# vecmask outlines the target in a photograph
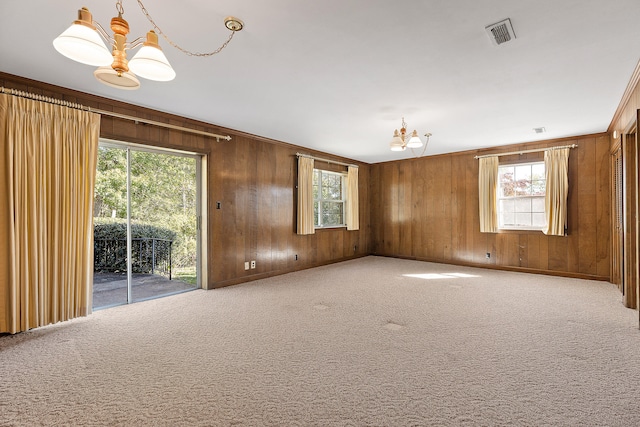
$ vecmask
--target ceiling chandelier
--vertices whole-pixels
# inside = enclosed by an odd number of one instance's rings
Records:
[[[169,44],[186,54],[192,56],[211,56],[221,51],[231,40],[236,31],[240,31],[244,25],[242,21],[230,16],[224,19],[225,27],[231,31],[229,38],[215,51],[208,53],[194,53],[182,48],[169,39],[155,23],[140,0],[136,1],[154,29],[146,33],[146,38],[141,37],[129,43],[126,38],[129,31],[129,24],[122,16],[124,12],[121,0],[117,0],[116,5],[118,16],[111,19],[110,27],[114,36],[109,35],[101,25],[93,20],[91,14],[87,8],[78,9],[78,18],[72,25],[53,41],[54,48],[64,56],[81,63],[99,67],[94,73],[95,77],[104,84],[121,89],[137,89],[141,86],[137,76],[156,81],[169,81],[174,79],[176,74],[163,52],[158,43],[158,34],[162,35]],[[140,48],[131,60],[127,60],[127,51]],[[105,46],[105,42],[111,47],[111,51]]]
[[[429,141],[429,139],[432,134],[428,132],[423,135],[426,137],[426,142],[423,142],[418,135],[417,131],[414,129],[410,136],[407,135],[407,126],[403,116],[400,132],[396,129],[394,132],[393,137],[390,143],[390,147],[391,151],[405,151],[407,147],[412,150],[413,154],[417,157],[424,155]],[[414,149],[423,147],[421,152],[417,155]]]

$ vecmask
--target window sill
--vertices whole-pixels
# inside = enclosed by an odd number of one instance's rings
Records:
[[[515,234],[513,233],[524,234],[533,234],[542,233],[542,229],[538,228],[499,228],[497,233]]]
[[[346,225],[338,225],[334,226],[330,226],[318,227],[314,227],[314,229],[315,231],[330,230],[342,229],[346,229]]]

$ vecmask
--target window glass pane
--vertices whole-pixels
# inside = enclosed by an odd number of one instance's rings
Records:
[[[533,224],[531,224],[535,227],[539,227],[541,228],[545,226],[546,224],[545,214],[543,213],[532,213],[532,220]]]
[[[322,198],[326,200],[342,200],[342,189],[341,176],[334,174],[322,174]]]
[[[521,166],[516,166],[515,169],[515,180],[519,181],[523,180],[527,180],[527,181],[531,180],[531,165],[525,165]]]
[[[527,196],[531,195],[531,182],[527,180],[517,180],[515,184],[515,195],[518,196]]]
[[[510,213],[516,212],[515,211],[515,202],[517,202],[513,199],[508,199],[504,200],[504,199],[499,201],[499,205],[500,209],[501,212]]]
[[[317,200],[319,196],[320,175],[320,171],[316,170],[314,170],[313,175],[313,183],[312,181],[313,189],[313,196],[314,200]]]
[[[515,214],[516,218],[516,225],[519,226],[531,226],[531,213],[517,213]]]
[[[544,180],[545,178],[545,168],[544,163],[537,163],[531,165],[532,170],[531,174],[531,179],[534,180]]]
[[[546,182],[543,180],[535,180],[531,182],[532,191],[532,195],[543,195],[545,194]]]
[[[514,167],[512,166],[500,166],[499,169],[499,174],[502,175],[506,175],[511,177],[511,179],[513,179],[514,173]]]
[[[343,202],[322,202],[322,226],[339,225],[343,225]]]
[[[499,167],[499,182],[500,192],[499,197],[511,197],[515,195],[514,172],[514,167]]]
[[[522,166],[516,166],[515,169],[516,191],[516,195],[531,195],[531,165],[524,165]]]
[[[319,219],[319,214],[318,210],[319,204],[316,200],[314,203],[314,225],[318,226],[319,225],[320,225],[318,221]]]
[[[500,215],[501,222],[500,225],[503,226],[514,226],[515,224],[515,213],[503,212]]]
[[[529,198],[521,198],[523,199],[518,199],[514,200],[515,204],[515,212],[520,213],[527,212],[531,212],[531,199]]]
[[[545,198],[543,197],[536,197],[532,198],[532,212],[540,213],[544,213],[545,203]]]

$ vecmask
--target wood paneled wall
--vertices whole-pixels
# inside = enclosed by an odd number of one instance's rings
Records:
[[[207,230],[208,288],[224,286],[371,254],[369,215],[369,165],[271,140],[208,124],[7,74],[0,73],[0,86],[16,89],[77,103],[87,106],[214,133],[232,135],[232,141],[217,143],[215,139],[174,130],[170,130],[105,116],[101,120],[101,138],[201,153],[207,157]],[[295,232],[296,213],[297,151],[333,160],[354,163],[360,166],[359,177],[360,231],[348,231],[344,228],[321,230],[310,236],[298,236]],[[244,261],[256,260],[256,269],[244,271]],[[218,201],[222,209],[215,209]]]
[[[343,228],[317,231],[315,235],[299,236],[295,233],[297,166],[295,154],[301,147],[246,134],[241,132],[10,75],[0,73],[0,85],[106,110],[232,136],[231,142],[218,142],[210,138],[107,117],[101,119],[101,137],[110,139],[202,153],[207,156],[207,207],[208,289],[228,285],[371,254],[411,258],[431,261],[610,280],[610,189],[609,136],[604,134],[502,147],[498,149],[473,151],[370,165],[304,149],[305,153],[359,164],[360,231],[347,231]],[[580,147],[571,150],[569,172],[569,233],[567,237],[549,237],[539,232],[521,232],[509,231],[493,234],[479,233],[478,204],[478,163],[474,155],[543,147],[574,143]],[[543,158],[541,153],[502,157],[500,162],[515,162]],[[244,271],[244,261],[256,260],[257,269]]]
[[[640,182],[638,182],[640,158],[638,123],[640,119],[640,63],[638,63],[620,102],[608,130],[611,135],[611,153],[612,164],[621,153],[622,175],[622,226],[620,230],[620,221],[611,221],[612,235],[621,234],[613,243],[617,246],[612,247],[612,252],[619,256],[613,257],[612,269],[615,281],[624,295],[623,301],[627,307],[634,308],[640,307],[640,217],[640,196],[639,192]],[[618,134],[617,138],[613,138],[614,130]]]
[[[371,166],[371,218],[373,254],[395,256],[439,262],[490,267],[605,280],[610,280],[610,186],[609,137],[605,133],[572,139],[552,140],[479,151],[474,151],[375,164]],[[504,231],[497,233],[479,233],[478,174],[478,162],[473,156],[577,143],[579,147],[571,150],[569,164],[568,237],[547,236],[537,231]],[[513,163],[544,159],[542,152],[500,157],[500,163]]]
[[[210,222],[214,225],[211,234],[215,238],[211,245],[214,262],[212,276],[217,285],[231,284],[246,280],[247,275],[253,271],[244,272],[244,261],[257,260],[256,276],[260,277],[292,271],[369,254],[371,250],[369,235],[369,165],[355,162],[359,167],[360,231],[348,231],[344,228],[317,230],[315,234],[302,236],[296,234],[296,212],[297,158],[295,154],[299,151],[335,160],[339,158],[284,144],[277,144],[254,137],[238,136],[230,143],[221,144],[211,157],[210,168],[214,178],[210,192],[211,201]],[[221,202],[221,210],[215,209],[217,201]]]

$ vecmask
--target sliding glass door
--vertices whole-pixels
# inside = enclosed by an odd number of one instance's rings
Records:
[[[106,142],[101,142],[97,169],[94,214],[94,309],[139,301],[186,291],[200,287],[198,266],[199,242],[199,206],[200,158],[196,155],[147,149],[142,147]]]

